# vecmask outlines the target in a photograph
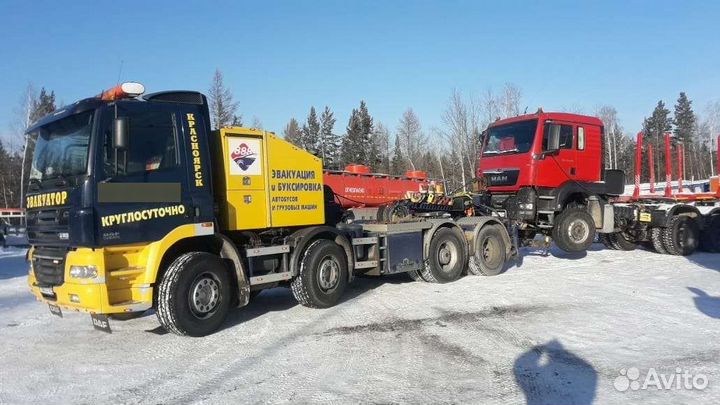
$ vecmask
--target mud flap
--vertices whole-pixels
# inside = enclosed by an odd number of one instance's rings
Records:
[[[94,329],[102,331],[108,333],[112,333],[107,315],[95,314],[91,314],[91,318]]]
[[[53,315],[57,316],[62,318],[63,316],[61,308],[59,306],[52,304],[48,304],[49,310]]]

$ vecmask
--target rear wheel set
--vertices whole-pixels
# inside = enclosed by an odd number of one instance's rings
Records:
[[[439,228],[433,235],[430,242],[429,251],[427,262],[424,268],[417,273],[425,281],[436,283],[445,283],[455,281],[461,277],[465,268],[467,261],[464,238],[456,232],[448,228]]]
[[[683,215],[677,215],[672,217],[665,228],[656,227],[650,228],[650,241],[655,251],[662,254],[681,255],[687,255],[691,254],[700,247],[704,248],[706,243],[703,239],[707,239],[705,233],[701,234],[698,223],[694,218]]]
[[[492,276],[502,273],[505,269],[505,263],[507,255],[507,249],[506,242],[502,235],[503,229],[496,225],[485,225],[479,232],[475,239],[474,254],[469,258],[468,267],[468,272],[473,275]]]
[[[701,232],[699,248],[705,252],[720,253],[720,215],[713,215],[707,223],[707,227]]]

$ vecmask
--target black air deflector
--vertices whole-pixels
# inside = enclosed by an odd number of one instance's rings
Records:
[[[205,98],[201,93],[193,91],[168,91],[164,92],[153,93],[142,97],[147,101],[180,103],[197,105],[201,105],[205,104]]]

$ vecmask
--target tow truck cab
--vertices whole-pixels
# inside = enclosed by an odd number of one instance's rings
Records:
[[[31,246],[29,257],[33,266],[27,283],[38,298],[80,311],[92,311],[105,314],[142,311],[149,308],[152,301],[152,286],[160,263],[144,261],[152,249],[166,249],[164,245],[191,235],[213,234],[214,209],[208,146],[209,117],[206,99],[201,93],[186,91],[164,92],[138,97],[144,90],[125,85],[125,94],[121,89],[79,101],[43,118],[28,129],[28,134],[37,139],[26,198],[28,239]]]
[[[560,215],[566,208],[585,209],[593,219],[593,223],[586,223],[591,229],[579,229],[576,225],[577,237],[583,239],[581,244],[558,241],[560,235],[555,235],[556,242],[565,250],[583,250],[594,233],[594,228],[601,229],[603,225],[602,208],[609,196],[622,194],[625,174],[617,170],[605,170],[604,165],[604,133],[602,121],[595,117],[567,113],[539,112],[496,121],[483,134],[483,151],[478,161],[477,177],[485,179],[491,202],[494,207],[507,210],[508,216],[521,222],[526,237],[530,239],[538,232],[549,234],[557,225]],[[578,223],[574,218],[568,225]]]

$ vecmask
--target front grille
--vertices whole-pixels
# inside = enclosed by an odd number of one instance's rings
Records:
[[[39,286],[58,286],[64,284],[64,272],[67,249],[63,248],[49,247],[36,247],[33,253],[33,260],[32,264],[34,273]]]
[[[52,209],[28,210],[27,215],[27,232],[29,243],[33,245],[67,246],[69,239],[61,239],[59,235],[68,235],[69,227],[69,209],[64,208]]]

